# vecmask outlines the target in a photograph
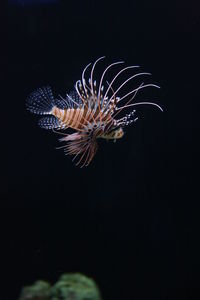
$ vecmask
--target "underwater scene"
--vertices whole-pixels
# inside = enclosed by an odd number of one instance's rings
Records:
[[[199,290],[200,245],[199,238],[200,223],[199,218],[200,205],[194,189],[194,180],[198,178],[194,172],[196,147],[192,147],[196,125],[194,98],[198,99],[193,88],[198,86],[198,70],[195,66],[199,52],[200,15],[197,8],[193,7],[185,1],[174,1],[173,6],[164,1],[120,1],[8,0],[5,12],[7,20],[1,31],[6,35],[6,47],[2,46],[1,65],[3,88],[7,91],[2,98],[3,126],[1,179],[2,263],[3,286],[1,300],[8,300],[155,300],[194,299]]]

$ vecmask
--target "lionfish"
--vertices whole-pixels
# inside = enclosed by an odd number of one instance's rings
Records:
[[[124,80],[118,88],[114,90],[113,85],[117,78],[128,69],[135,69],[140,66],[128,66],[121,69],[113,78],[110,83],[104,79],[107,72],[111,67],[124,63],[123,61],[114,62],[106,67],[101,76],[98,84],[94,77],[94,72],[96,64],[105,57],[101,57],[92,64],[90,62],[83,70],[81,79],[75,83],[75,89],[64,97],[60,96],[55,98],[49,86],[40,88],[33,92],[27,99],[27,108],[30,112],[41,115],[48,115],[39,120],[40,127],[52,130],[63,135],[59,140],[66,143],[64,146],[57,148],[64,148],[66,155],[74,155],[73,160],[77,159],[76,165],[85,166],[89,165],[97,151],[97,139],[101,138],[115,141],[123,137],[124,134],[123,127],[129,125],[137,120],[135,116],[135,107],[142,105],[153,105],[163,111],[158,104],[150,102],[134,102],[136,95],[139,91],[148,87],[153,87],[158,88],[160,87],[152,83],[144,84],[144,81],[136,88],[120,97],[119,92],[128,82],[137,77],[152,74],[145,72],[139,72]],[[122,117],[117,117],[119,113],[130,107],[134,109]],[[88,79],[85,78],[85,73],[91,65],[90,75]],[[76,132],[66,134],[62,131],[71,128]],[[107,84],[105,89],[105,83]]]

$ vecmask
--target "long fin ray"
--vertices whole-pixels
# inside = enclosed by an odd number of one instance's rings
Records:
[[[74,155],[76,156],[72,159],[75,160],[79,155],[79,159],[76,165],[79,165],[84,159],[84,162],[82,166],[88,165],[91,161],[95,154],[97,150],[97,143],[96,139],[92,138],[90,135],[86,134],[75,133],[70,135],[69,135],[60,139],[60,141],[67,142],[67,144],[58,148],[64,148],[64,150],[66,155]]]

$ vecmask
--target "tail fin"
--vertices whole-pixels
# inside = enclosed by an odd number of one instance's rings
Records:
[[[46,86],[48,87],[43,87],[38,89],[30,94],[30,95],[27,99],[26,106],[27,104],[27,111],[28,109],[31,113],[43,115],[47,114],[51,114],[51,111],[54,105],[55,105],[55,101],[53,96],[52,91],[50,86]]]

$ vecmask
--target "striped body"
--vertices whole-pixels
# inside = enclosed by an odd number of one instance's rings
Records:
[[[138,68],[138,66],[129,66],[121,69],[114,77],[109,84],[104,78],[109,69],[114,66],[123,63],[122,61],[110,64],[103,72],[98,82],[98,86],[94,78],[94,70],[97,63],[105,57],[102,57],[95,61],[91,68],[89,80],[85,80],[85,74],[90,64],[86,66],[82,73],[81,79],[76,82],[74,91],[64,97],[54,98],[51,88],[47,87],[39,88],[28,97],[27,102],[27,109],[33,113],[45,116],[39,120],[39,124],[42,128],[55,130],[64,136],[59,140],[66,143],[63,147],[66,154],[74,155],[74,159],[80,157],[76,165],[87,166],[93,158],[97,150],[97,138],[103,138],[109,140],[114,140],[122,138],[124,134],[123,127],[137,120],[135,117],[135,109],[124,116],[119,117],[121,112],[128,108],[140,105],[152,105],[158,107],[162,112],[162,108],[158,104],[150,102],[133,102],[137,94],[141,90],[148,87],[153,87],[160,88],[156,85],[151,83],[146,84],[142,83],[129,92],[122,96],[118,94],[127,83],[136,77],[150,75],[150,73],[143,72],[137,73],[124,80],[118,88],[114,89],[114,85],[117,79],[125,70]],[[70,134],[58,131],[62,130],[66,130],[70,128],[75,132]],[[108,88],[103,88],[106,83]],[[124,102],[125,98],[129,99]],[[122,102],[123,104],[119,106]]]
[[[77,130],[84,130],[82,129],[87,128],[89,129],[94,126],[100,123],[102,128],[106,126],[108,124],[114,123],[114,122],[111,115],[107,114],[100,117],[98,110],[94,113],[94,111],[90,109],[86,108],[76,108],[60,109],[55,106],[50,113],[57,118],[64,128],[70,127],[71,128]]]

